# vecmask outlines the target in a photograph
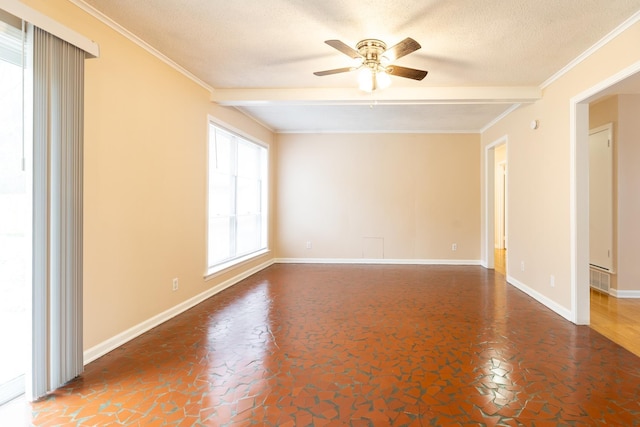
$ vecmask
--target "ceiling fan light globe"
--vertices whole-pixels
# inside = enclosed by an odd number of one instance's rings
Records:
[[[363,67],[358,74],[358,84],[360,89],[367,92],[372,92],[375,86],[374,81],[375,76],[373,70],[368,67]]]
[[[380,89],[384,89],[390,86],[391,82],[390,75],[385,72],[386,71],[381,71],[376,74],[377,83],[377,87]]]

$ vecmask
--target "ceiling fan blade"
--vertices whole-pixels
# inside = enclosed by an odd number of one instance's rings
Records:
[[[355,67],[345,67],[343,68],[333,69],[329,70],[314,72],[314,75],[319,76],[323,76],[335,74],[352,71],[356,69]]]
[[[357,51],[339,40],[326,40],[325,43],[341,52],[354,59],[362,58],[362,55]]]
[[[421,46],[418,42],[408,36],[407,38],[397,44],[386,50],[382,55],[386,57],[390,60],[388,61],[393,61],[417,50],[421,48]]]
[[[417,80],[421,80],[427,75],[427,71],[410,68],[392,65],[386,67],[386,72],[391,75]]]

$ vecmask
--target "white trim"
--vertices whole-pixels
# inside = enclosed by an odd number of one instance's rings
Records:
[[[539,88],[543,90],[567,73],[605,45],[621,34],[633,25],[640,21],[640,11],[638,11],[609,33],[573,60],[542,83]]]
[[[144,41],[120,25],[110,18],[86,3],[82,0],[68,0],[72,3],[107,26],[143,49],[186,77],[210,92],[213,92],[213,87],[206,83],[202,80]]]
[[[553,300],[547,297],[540,293],[514,278],[510,276],[507,276],[507,283],[515,287],[533,298],[553,311],[569,321],[572,321],[572,315],[571,311],[564,307],[558,304]]]
[[[485,149],[489,149],[494,148],[498,146],[503,144],[507,144],[508,140],[508,135],[503,135],[495,140],[491,143],[486,146]]]
[[[274,262],[285,264],[369,264],[392,265],[474,265],[481,266],[481,260],[427,259],[362,259],[358,258],[354,259],[346,258],[279,258]]]
[[[25,376],[24,374],[7,381],[0,386],[0,406],[8,402],[25,393]]]
[[[265,248],[241,257],[235,258],[231,260],[221,264],[219,264],[209,269],[204,276],[205,281],[208,281],[216,277],[225,273],[231,269],[240,267],[256,259],[271,252],[269,249]]]
[[[610,295],[616,298],[640,298],[640,290],[618,290],[614,288],[610,288],[609,293]]]
[[[480,134],[481,130],[372,130],[348,130],[333,129],[329,130],[276,130],[275,133],[282,134]]]
[[[607,273],[612,275],[617,273],[612,269],[608,269],[597,266],[598,265],[589,264],[589,268],[593,270],[595,270]]]
[[[236,135],[246,139],[250,142],[254,143],[268,149],[270,148],[270,144],[265,142],[259,138],[248,133],[208,113],[207,117],[208,121],[207,124],[208,128],[212,122],[215,126],[219,127],[228,132],[236,134]],[[207,137],[207,144],[209,140]]]
[[[595,100],[590,98],[594,97],[604,90],[640,72],[640,61],[637,61],[614,74],[590,88],[585,90],[571,98],[571,103],[576,104],[582,102],[589,102]]]
[[[612,138],[613,128],[613,124],[614,123],[610,122],[600,126],[599,126],[595,128],[590,128],[589,131],[589,135],[590,135],[601,132],[607,130],[609,133],[609,137]]]
[[[483,133],[496,124],[511,113],[516,110],[523,104],[519,103],[516,103],[518,104],[514,104],[504,112],[495,118],[483,127],[480,131],[480,133]]]
[[[232,286],[244,279],[274,264],[273,259],[247,270],[225,281],[220,283],[201,293],[122,332],[84,351],[84,363],[85,365],[91,362],[135,338],[164,322],[165,322],[191,308],[223,290]]]
[[[100,53],[98,44],[81,34],[65,26],[42,13],[31,8],[16,0],[0,0],[0,8],[13,15],[42,29],[55,36],[85,51],[95,58],[99,57]]]
[[[507,217],[506,212],[507,196],[507,168],[506,155],[504,160],[496,163],[494,155],[494,161],[495,165],[494,170],[494,189],[495,187],[495,182],[502,181],[499,189],[501,189],[502,193],[497,200],[494,196],[494,223],[500,226],[498,230],[494,229],[494,249],[506,249],[506,232],[507,228],[506,223]],[[495,242],[496,233],[498,237],[498,242]],[[505,155],[507,148],[505,143],[505,145]],[[495,209],[502,207],[502,210]]]
[[[585,293],[589,296],[588,289],[585,291],[584,287],[589,287],[588,257],[588,217],[588,200],[585,203],[585,197],[588,199],[588,195],[579,196],[580,193],[585,191],[585,178],[578,178],[585,175],[588,181],[588,163],[588,146],[588,105],[572,101],[570,103],[570,240],[570,274],[572,323],[588,325],[590,322],[590,309],[589,302],[585,300]],[[579,147],[578,140],[581,131],[585,134],[583,142],[587,147]],[[584,136],[580,136],[581,141]]]
[[[268,125],[257,118],[253,116],[246,111],[240,107],[231,107],[233,108],[237,111],[261,126],[273,133],[278,133],[276,130],[271,127],[271,125]]]
[[[222,106],[252,106],[285,105],[291,106],[302,105],[322,105],[326,106],[335,105],[394,105],[398,104],[423,105],[456,104],[499,104],[534,103],[542,98],[542,90],[536,86],[496,86],[476,87],[472,86],[458,87],[390,87],[376,94],[375,98],[356,88],[347,89],[343,88],[218,88],[212,92],[210,100]]]
[[[493,182],[495,178],[494,162],[495,156],[491,155],[491,164],[489,164],[489,155],[490,151],[501,145],[505,145],[505,161],[508,166],[508,135],[503,135],[486,146],[484,153],[484,193],[482,196],[484,199],[484,223],[485,239],[481,243],[481,252],[484,248],[484,256],[482,260],[482,265],[486,268],[495,268],[494,251],[494,235],[494,230],[495,204],[492,197],[489,204],[490,195],[489,191],[494,187],[489,185],[489,181]],[[506,235],[508,236],[508,213],[505,211],[505,229],[507,229]],[[505,186],[505,193],[508,189],[508,182]],[[509,199],[507,194],[505,202]]]
[[[579,287],[586,287],[588,296],[588,255],[586,262],[580,260],[585,257],[583,248],[585,236],[578,229],[585,220],[583,215],[588,215],[584,209],[578,209],[578,204],[585,202],[578,195],[578,186],[583,184],[578,180],[578,174],[584,174],[588,166],[579,162],[578,137],[581,130],[588,138],[588,123],[584,123],[583,109],[586,109],[588,117],[588,102],[592,101],[605,90],[631,76],[640,72],[640,61],[638,61],[573,97],[569,100],[570,116],[570,240],[570,276],[572,321],[577,324],[589,324],[590,311],[589,302],[580,292],[586,290]],[[584,129],[578,127],[584,125]]]

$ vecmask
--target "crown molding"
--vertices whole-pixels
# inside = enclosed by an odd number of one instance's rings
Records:
[[[68,0],[73,4],[112,29],[166,64],[205,89],[212,93],[213,88],[202,80],[174,61],[122,26],[109,17],[86,3],[82,0]]]
[[[569,63],[546,80],[540,85],[540,89],[543,90],[566,74],[601,48],[621,34],[635,24],[640,21],[640,11],[638,11],[609,33]]]

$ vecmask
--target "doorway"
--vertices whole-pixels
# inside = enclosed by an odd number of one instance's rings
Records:
[[[613,94],[607,94],[589,103],[589,141],[590,145],[589,172],[589,185],[590,225],[589,229],[590,293],[590,327],[634,353],[640,356],[640,291],[637,286],[640,268],[637,264],[637,257],[640,253],[639,232],[636,219],[640,213],[639,182],[640,173],[637,168],[640,157],[640,145],[636,137],[640,131],[637,116],[640,111],[640,95],[628,88],[635,77],[626,78],[626,89]]]
[[[570,103],[570,115],[571,129],[570,148],[572,163],[570,204],[571,210],[571,290],[572,322],[579,324],[590,324],[590,278],[589,265],[590,259],[589,202],[589,115],[590,103],[607,96],[621,94],[640,94],[640,60],[593,87],[573,97]]]
[[[495,191],[495,208],[494,213],[495,231],[494,235],[495,255],[495,270],[501,274],[506,275],[506,188],[507,176],[506,153],[506,144],[501,144],[495,148],[495,154],[494,158],[495,168],[495,181],[494,185]]]
[[[485,190],[484,194],[485,212],[485,233],[484,246],[485,260],[483,265],[487,268],[493,269],[507,276],[507,263],[506,256],[508,221],[507,210],[508,181],[507,168],[507,144],[508,138],[504,136],[485,147]]]

